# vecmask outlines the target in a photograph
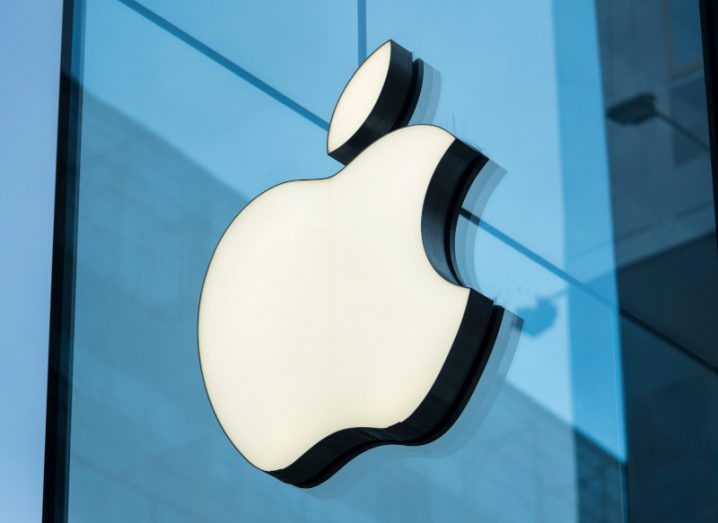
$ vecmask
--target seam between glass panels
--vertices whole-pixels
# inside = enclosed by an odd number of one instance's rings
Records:
[[[358,52],[358,64],[361,64],[367,57],[367,23],[366,25],[367,9],[366,0],[357,0],[357,20],[358,40],[357,44]]]

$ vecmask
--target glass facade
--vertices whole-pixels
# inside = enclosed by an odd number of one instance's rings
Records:
[[[718,311],[718,270],[698,4],[686,0],[577,2],[565,0],[375,2],[371,0],[296,2],[75,0],[73,20],[73,80],[81,93],[76,112],[78,192],[72,335],[71,403],[66,508],[68,521],[200,522],[213,521],[492,521],[499,522],[716,521],[718,509],[718,413],[709,399],[718,395],[718,340],[712,320]],[[326,155],[326,132],[335,102],[359,62],[390,37],[430,65],[431,103],[415,121],[442,126],[488,155],[497,167],[467,195],[457,231],[460,271],[472,286],[524,320],[515,343],[495,352],[463,416],[445,437],[424,447],[382,447],[362,454],[321,487],[299,490],[256,470],[235,451],[213,416],[198,367],[196,322],[199,292],[213,249],[229,222],[253,197],[286,180],[328,177],[342,167]]]

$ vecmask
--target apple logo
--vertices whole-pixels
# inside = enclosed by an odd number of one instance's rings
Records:
[[[443,129],[429,125],[407,125],[422,89],[423,63],[398,44],[390,40],[377,49],[352,76],[335,107],[328,133],[327,152],[346,166],[341,171],[326,179],[290,181],[271,188],[250,202],[232,221],[216,247],[205,277],[199,305],[198,336],[201,371],[213,411],[230,441],[253,466],[291,484],[306,488],[322,483],[357,454],[380,444],[421,445],[438,438],[454,423],[471,395],[493,347],[504,310],[479,293],[463,286],[456,267],[454,236],[460,206],[470,185],[489,159]]]

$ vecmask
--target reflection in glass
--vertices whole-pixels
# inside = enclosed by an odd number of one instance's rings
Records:
[[[637,4],[606,0],[592,4],[560,0],[440,3],[434,0],[275,5],[117,0],[88,0],[85,4],[84,60],[78,244],[69,503],[69,521],[564,521],[677,521],[714,521],[718,429],[710,398],[715,397],[716,256],[708,154],[698,143],[707,141],[706,109],[695,14],[681,0]],[[523,334],[492,355],[490,368],[459,423],[444,439],[421,449],[381,448],[359,457],[323,489],[300,491],[254,470],[234,450],[217,425],[205,395],[198,366],[195,325],[200,285],[215,243],[236,212],[261,191],[288,179],[329,176],[340,167],[325,154],[326,121],[357,56],[392,37],[432,65],[428,95],[414,121],[435,123],[466,139],[497,162],[467,197],[457,231],[462,275],[482,292],[523,319]],[[623,125],[605,113],[644,92],[653,97],[634,125]]]

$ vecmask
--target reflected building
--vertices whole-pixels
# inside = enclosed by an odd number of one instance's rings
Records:
[[[628,519],[633,522],[712,522],[718,519],[718,411],[709,399],[718,396],[718,353],[714,321],[718,312],[718,258],[708,133],[706,97],[698,3],[683,0],[639,1],[598,0],[597,4],[604,94],[610,117],[606,126],[610,167],[617,266],[618,297],[621,305],[621,330],[627,440],[627,497]],[[615,121],[610,110],[641,93],[652,95],[655,108],[644,112],[633,103],[634,121]]]

